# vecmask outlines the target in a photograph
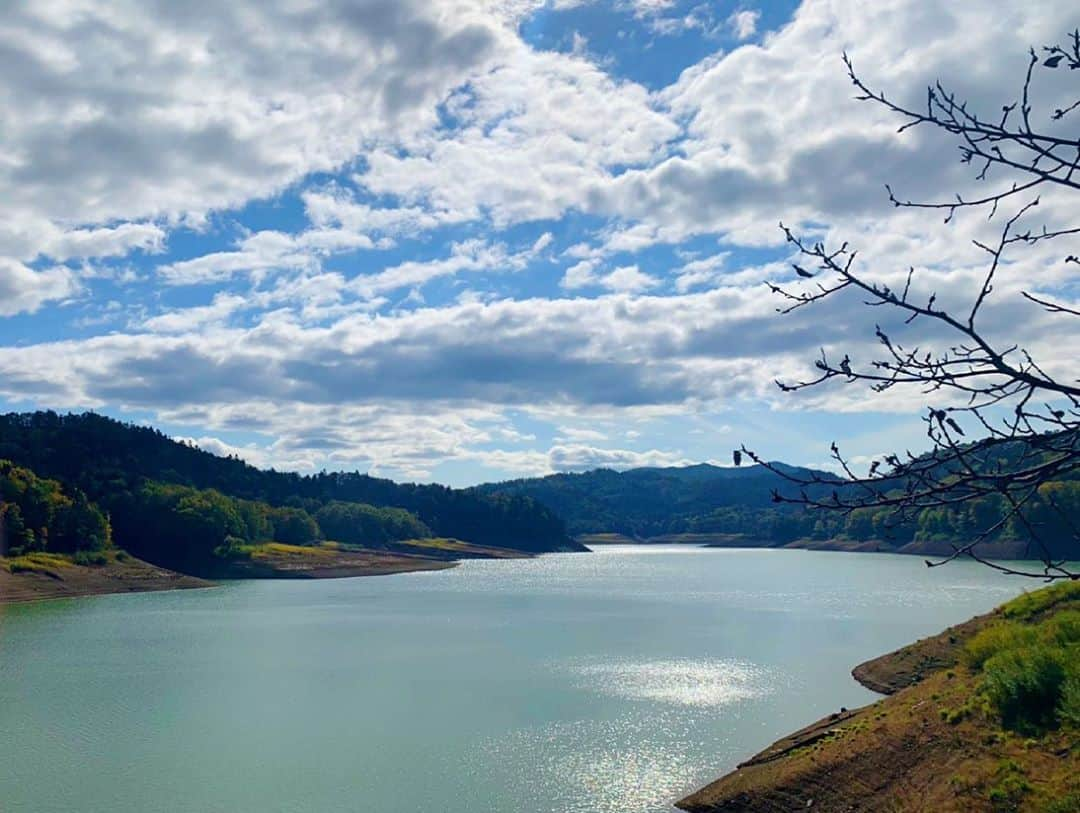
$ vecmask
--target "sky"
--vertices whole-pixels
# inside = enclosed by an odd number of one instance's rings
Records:
[[[382,477],[459,484],[588,469],[728,461],[743,443],[771,459],[824,466],[833,439],[858,462],[895,449],[926,447],[919,413],[935,396],[838,386],[785,395],[773,383],[807,376],[821,347],[872,360],[875,320],[913,341],[936,341],[851,297],[783,317],[764,283],[797,284],[779,221],[814,239],[852,242],[866,274],[889,281],[917,269],[915,289],[960,306],[986,264],[972,240],[995,233],[984,213],[954,219],[891,207],[883,184],[912,199],[946,199],[979,186],[947,137],[923,128],[897,133],[898,119],[856,98],[840,57],[846,51],[867,83],[917,107],[938,78],[990,115],[1017,96],[1030,47],[1057,42],[1080,21],[1073,2],[1043,0],[1036,16],[1027,2],[630,0],[237,0],[231,3],[100,0],[37,0],[5,4],[0,38],[0,410],[95,410],[279,470],[365,470]],[[1023,344],[1047,370],[1061,369],[1075,357],[1079,338],[1019,296],[1022,288],[1076,300],[1059,245],[1010,259],[981,318],[984,331]],[[1035,116],[1048,120],[1070,77],[1038,74]],[[1050,193],[1032,215],[1037,225],[1061,223],[1069,206]]]

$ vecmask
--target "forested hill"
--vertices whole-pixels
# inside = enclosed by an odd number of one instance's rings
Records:
[[[952,543],[969,540],[982,529],[1001,525],[989,541],[1003,543],[999,550],[1021,557],[1029,554],[1030,530],[1010,512],[1003,498],[992,495],[958,505],[925,509],[902,522],[887,508],[863,508],[850,513],[811,511],[788,504],[773,504],[772,490],[794,496],[797,487],[761,466],[725,468],[702,464],[683,468],[643,468],[620,472],[602,469],[578,474],[561,474],[478,486],[480,493],[533,497],[563,517],[571,534],[616,533],[643,538],[674,534],[707,534],[742,535],[748,545],[781,545],[793,543],[886,543],[878,548],[927,553],[951,548]],[[1054,555],[1074,559],[1079,555],[1073,528],[1080,524],[1080,481],[1073,479],[1046,483],[1027,501],[1026,514]],[[825,498],[827,486],[819,486],[816,496]],[[787,467],[789,472],[807,474],[809,470]],[[1015,454],[1015,450],[1003,448],[1002,454]]]
[[[148,483],[154,486],[154,499],[175,498],[179,491],[160,488],[166,485],[217,493],[233,498],[326,515],[328,506],[341,503],[403,509],[433,534],[478,544],[536,552],[580,548],[568,537],[562,519],[527,495],[493,495],[435,485],[402,484],[357,473],[325,473],[309,476],[259,469],[234,458],[224,458],[174,440],[154,429],[120,422],[92,413],[61,415],[53,412],[10,413],[0,416],[0,460],[5,459],[78,490],[112,513],[114,534],[120,547],[132,547],[132,535],[147,532],[136,525],[141,521],[133,512],[123,513],[136,497],[145,508]],[[391,515],[377,517],[380,524],[401,524]]]
[[[801,530],[801,512],[790,507],[777,507],[771,498],[774,490],[795,496],[797,488],[776,474],[758,465],[732,468],[701,464],[687,467],[633,469],[621,472],[605,469],[488,484],[476,488],[481,493],[532,497],[542,502],[564,518],[572,534],[611,532],[643,537],[674,533],[702,532],[783,534],[777,524],[791,525],[791,531]],[[810,474],[810,470],[784,466],[795,476]]]

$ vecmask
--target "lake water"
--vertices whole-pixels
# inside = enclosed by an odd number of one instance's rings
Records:
[[[919,558],[868,554],[621,546],[528,560],[468,562],[450,571],[326,581],[249,581],[208,590],[101,597],[0,607],[0,806],[6,812],[330,813],[336,811],[467,813],[647,813],[670,810],[671,803],[777,738],[832,711],[875,699],[848,676],[854,664],[992,608],[1029,585],[966,562],[928,571]]]

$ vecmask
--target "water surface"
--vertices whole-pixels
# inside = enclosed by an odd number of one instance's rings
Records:
[[[1029,585],[966,562],[930,571],[915,557],[820,552],[611,546],[590,554],[551,555],[532,560],[469,562],[449,571],[326,581],[248,581],[209,590],[98,597],[0,608],[0,798],[6,813],[142,813],[156,809],[185,813],[328,813],[335,811],[478,813],[654,813],[784,734],[834,710],[875,699],[848,676],[854,664],[987,610]]]

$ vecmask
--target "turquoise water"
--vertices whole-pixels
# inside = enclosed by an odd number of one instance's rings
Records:
[[[746,551],[622,546],[529,560],[470,562],[450,571],[327,581],[249,581],[207,590],[103,597],[0,607],[0,807],[7,813],[176,811],[182,813],[326,813],[340,811],[471,813],[643,813],[660,810],[785,733],[831,711],[874,699],[848,676],[852,665],[993,607],[1028,585],[965,562],[930,571],[915,557],[794,551]]]

